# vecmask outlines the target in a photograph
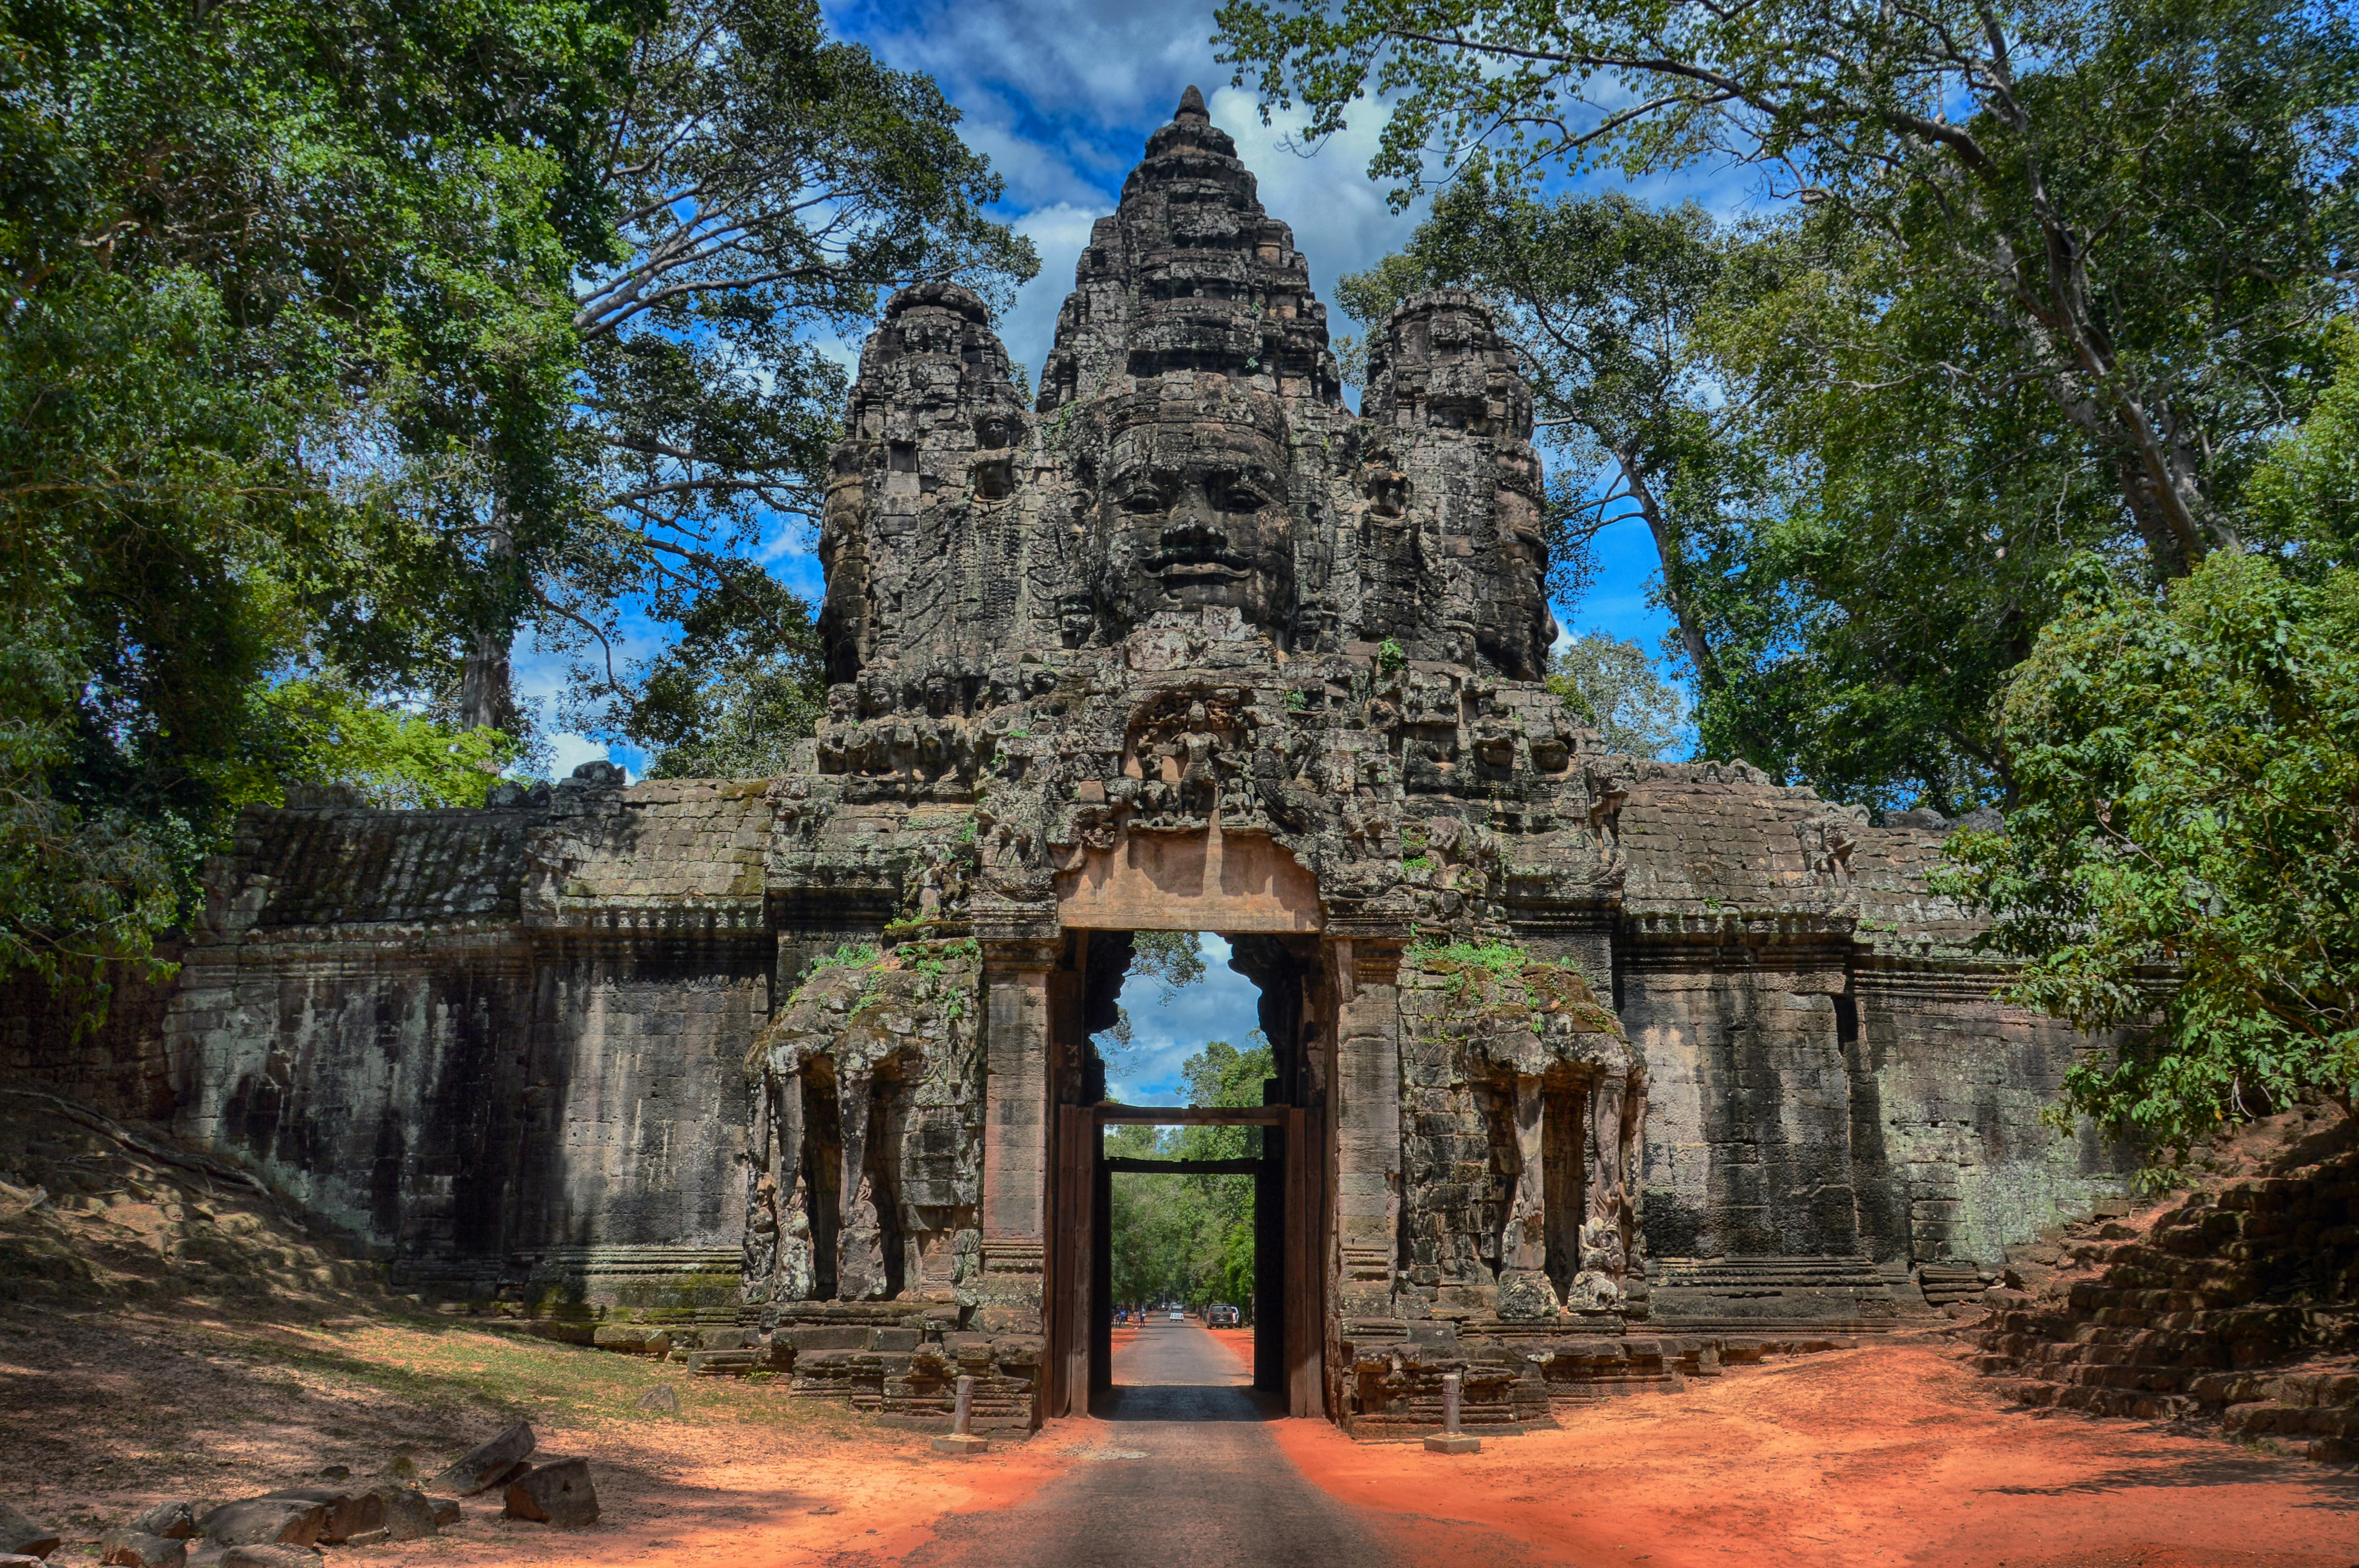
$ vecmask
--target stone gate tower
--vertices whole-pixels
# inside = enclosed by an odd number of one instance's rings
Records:
[[[2093,1136],[2059,1143],[2037,1120],[2082,1039],[1989,1000],[2004,970],[1967,946],[1975,930],[1924,888],[1945,824],[1921,812],[1882,826],[1736,763],[1664,764],[1609,754],[1540,682],[1552,624],[1530,395],[1478,298],[1429,293],[1382,325],[1361,410],[1348,408],[1303,257],[1191,87],[1084,251],[1030,408],[978,297],[943,284],[901,290],[864,347],[821,526],[829,715],[783,778],[620,785],[596,765],[551,792],[503,788],[482,812],[375,813],[328,802],[250,816],[190,951],[164,1032],[184,1124],[385,1250],[403,1275],[621,1345],[661,1323],[789,1371],[798,1391],[912,1416],[941,1411],[956,1374],[980,1378],[986,1420],[1015,1427],[1084,1405],[1103,1368],[1103,1123],[1117,1119],[1095,1052],[1140,929],[1221,932],[1255,983],[1277,1061],[1261,1126],[1263,1382],[1358,1431],[1428,1422],[1440,1369],[1464,1369],[1473,1420],[1544,1422],[1553,1402],[1710,1366],[1727,1336],[1885,1327],[1998,1263],[2000,1248],[2114,1187],[2118,1162]]]

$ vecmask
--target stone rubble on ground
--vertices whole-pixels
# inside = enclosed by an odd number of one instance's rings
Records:
[[[119,1531],[107,1534],[101,1541],[101,1563],[125,1568],[183,1568],[189,1553],[185,1541],[133,1531]]]
[[[200,1535],[191,1502],[182,1500],[158,1504],[137,1515],[124,1527],[125,1532],[184,1541]]]
[[[2139,1224],[2111,1218],[2047,1230],[2036,1243],[2011,1249],[2003,1281],[1982,1293],[1989,1314],[1971,1328],[1982,1352],[1974,1361],[2023,1405],[2135,1419],[2213,1422],[2231,1439],[2282,1444],[2322,1464],[2359,1463],[2359,1379],[2351,1361],[2359,1333],[2359,1152],[2345,1149],[2325,1159],[2277,1160],[2269,1173],[2236,1177],[2196,1192]],[[2299,1138],[2325,1113],[2316,1108],[2287,1117],[2287,1130]]]
[[[516,1478],[527,1467],[526,1461],[537,1444],[530,1425],[519,1422],[459,1459],[437,1478],[436,1485],[457,1491],[462,1497],[477,1495]]]
[[[553,1461],[531,1469],[506,1487],[505,1513],[509,1517],[547,1523],[561,1529],[582,1529],[595,1522],[600,1513],[586,1459],[571,1458]]]
[[[308,1547],[319,1541],[327,1524],[328,1509],[319,1503],[281,1498],[255,1498],[226,1503],[207,1512],[198,1523],[205,1539],[221,1545],[269,1544]]]

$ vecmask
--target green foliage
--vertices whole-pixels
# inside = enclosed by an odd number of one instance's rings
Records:
[[[813,973],[829,968],[870,968],[878,967],[883,961],[883,954],[875,945],[864,943],[846,943],[839,946],[833,952],[817,957],[812,960],[810,968]]]
[[[1509,1006],[1523,1006],[1529,995],[1521,983],[1522,973],[1532,961],[1526,949],[1514,943],[1447,940],[1430,935],[1419,936],[1405,951],[1406,961],[1432,972],[1450,975],[1450,996],[1458,1002],[1473,1000],[1486,1005],[1503,998]],[[1515,981],[1513,993],[1495,991],[1495,985],[1502,981]]]
[[[281,805],[289,782],[353,785],[367,805],[389,809],[480,806],[491,780],[518,759],[522,749],[514,737],[486,727],[462,732],[431,718],[379,706],[341,682],[300,677],[266,688],[259,696],[267,716],[263,728],[271,753],[249,760],[250,769],[237,799]]]
[[[1338,132],[1372,86],[1386,106],[1373,176],[1393,178],[1402,204],[1436,171],[1617,168],[1632,178],[1712,158],[1759,167],[1777,189],[1853,214],[1910,247],[1921,276],[2000,326],[1994,359],[1951,366],[1993,386],[2028,376],[2126,482],[2124,503],[2166,570],[2230,539],[2198,433],[2230,428],[2334,297],[2325,280],[2353,196],[2339,177],[2351,151],[2359,58],[2348,14],[2292,0],[2016,0],[2015,4],[1875,9],[1790,0],[1730,11],[1701,0],[1605,0],[1577,7],[1514,4],[1471,10],[1453,0],[1230,0],[1218,14],[1225,59],[1254,77],[1266,108],[1303,100],[1312,139]]]
[[[586,654],[610,641],[625,602],[685,623],[682,647],[633,670],[589,669],[568,713],[651,745],[662,773],[770,773],[812,721],[819,692],[808,609],[739,555],[778,514],[810,510],[844,384],[805,331],[864,319],[881,286],[917,276],[959,276],[1002,298],[1036,265],[1027,244],[983,213],[999,189],[934,85],[830,38],[815,0],[257,0],[236,5],[49,1],[0,11],[0,604],[12,628],[7,794],[0,816],[19,891],[0,969],[30,963],[59,985],[114,957],[135,958],[190,905],[196,869],[242,803],[279,799],[288,783],[344,780],[385,805],[474,797],[484,766],[517,760],[533,724],[506,690],[507,648],[520,626]]]
[[[1113,1291],[1116,1303],[1130,1305],[1176,1300],[1198,1306],[1221,1300],[1251,1309],[1254,1281],[1254,1178],[1248,1175],[1154,1175],[1118,1172],[1112,1178]],[[1191,1107],[1259,1107],[1263,1102],[1263,1084],[1275,1072],[1274,1054],[1258,1033],[1243,1051],[1224,1041],[1213,1041],[1182,1065]],[[1235,1159],[1259,1154],[1259,1129],[1227,1127],[1155,1128],[1122,1127],[1108,1130],[1104,1144],[1110,1155],[1163,1159]]]
[[[847,384],[842,368],[813,343],[816,331],[856,339],[874,315],[879,289],[920,278],[956,278],[1004,307],[1038,266],[1031,243],[986,214],[1003,185],[956,132],[961,116],[928,76],[889,70],[864,48],[832,38],[818,0],[679,0],[634,38],[627,63],[632,87],[601,125],[600,192],[617,215],[613,259],[582,270],[572,304],[582,363],[573,432],[596,470],[576,528],[528,565],[534,602],[525,610],[543,639],[580,649],[566,713],[583,729],[681,754],[658,765],[669,774],[777,772],[785,742],[809,731],[820,692],[809,610],[742,557],[787,517],[816,518]],[[686,633],[681,648],[618,674],[610,654],[623,605],[635,598]]]
[[[71,729],[60,718],[71,711],[76,691],[72,672],[37,638],[0,645],[0,974],[26,973],[88,998],[83,1022],[93,1022],[105,1000],[104,976],[110,964],[127,960],[147,974],[154,935],[172,925],[178,907],[175,864],[162,837],[119,808],[77,806],[59,798],[51,783],[71,759]]]
[[[1314,140],[1365,112],[1385,122],[1374,175],[1444,188],[1404,258],[1374,270],[1353,314],[1411,286],[1459,282],[1499,302],[1544,407],[1615,459],[1589,497],[1647,518],[1697,697],[1701,748],[1875,806],[1926,802],[1952,813],[2006,795],[2009,762],[1991,727],[1998,689],[2058,605],[2046,585],[2069,557],[2096,550],[2134,578],[2162,581],[2248,533],[2282,544],[2293,524],[2244,488],[2269,439],[2318,395],[2358,193],[2347,178],[2359,104],[2359,38],[2347,10],[2275,0],[2046,0],[1893,10],[1785,1],[1732,11],[1699,1],[1467,8],[1447,0],[1233,0],[1219,12],[1225,53],[1271,105],[1303,103]],[[1539,199],[1532,188],[1551,177],[1610,166],[1633,178],[1732,159],[1759,171],[1774,217],[1730,235],[1692,213],[1647,213],[1614,198]]]
[[[1551,656],[1548,685],[1564,699],[1567,709],[1599,730],[1604,744],[1611,750],[1639,757],[1661,759],[1682,739],[1688,707],[1680,690],[1659,677],[1653,660],[1637,643],[1614,639],[1603,632],[1593,631],[1566,641]]]
[[[1158,1006],[1169,1007],[1176,1000],[1179,991],[1201,980],[1206,973],[1200,934],[1192,932],[1142,931],[1133,934],[1130,974],[1154,979],[1158,986]]]
[[[0,276],[8,296],[0,332],[0,600],[17,655],[3,720],[16,737],[5,826],[21,889],[0,967],[27,964],[67,989],[104,956],[136,959],[190,907],[195,871],[239,806],[303,779],[353,777],[391,797],[437,798],[500,747],[420,727],[405,694],[432,695],[470,611],[466,543],[487,509],[535,514],[561,503],[560,420],[571,359],[564,278],[606,222],[582,183],[575,115],[605,94],[638,9],[554,0],[392,6],[371,0],[125,7],[65,0],[0,16]],[[334,669],[333,694],[317,679],[274,696],[289,675]],[[321,754],[341,735],[368,752],[350,762]]]
[[[2272,446],[2257,465],[2245,492],[2257,535],[2285,546],[2299,570],[2321,566],[2359,567],[2359,323],[2345,316],[2334,322],[2328,339],[2337,373],[2299,427]]]
[[[616,704],[620,730],[654,750],[649,777],[768,777],[786,773],[795,741],[811,735],[825,711],[826,682],[809,607],[756,568],[724,573],[719,585],[683,613],[681,639],[643,665],[635,689]]]
[[[1406,653],[1396,640],[1387,638],[1380,642],[1377,652],[1377,665],[1380,671],[1386,675],[1396,674],[1405,666],[1407,662]]]
[[[2010,997],[2091,1029],[2128,1028],[2118,1056],[2083,1060],[2065,1082],[2067,1108],[2131,1130],[2166,1158],[2258,1103],[2280,1106],[2304,1088],[2324,1091],[2350,1112],[2359,1077],[2359,572],[2333,568],[2301,582],[2268,557],[2220,553],[2161,597],[2125,588],[2092,558],[2077,563],[2065,587],[2067,604],[2009,683],[2002,718],[2019,793],[2004,834],[1959,834],[1944,886],[1995,916],[1988,944],[2030,959]]]

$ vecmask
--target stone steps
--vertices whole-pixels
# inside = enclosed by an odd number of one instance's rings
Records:
[[[2245,1178],[2190,1196],[2142,1228],[2114,1215],[2043,1233],[2035,1242],[2009,1249],[2004,1285],[1982,1292],[1991,1311],[1979,1326],[1974,1367],[2022,1405],[2131,1419],[2216,1421],[2223,1433],[2240,1440],[2302,1444],[2310,1458],[2342,1464],[2359,1457],[2359,1377],[2348,1356],[2359,1344],[2359,1154],[2345,1153],[2307,1172]]]

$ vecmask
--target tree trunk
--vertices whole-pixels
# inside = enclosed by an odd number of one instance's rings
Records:
[[[458,719],[462,729],[491,728],[510,735],[521,735],[521,715],[514,696],[511,674],[511,656],[514,629],[512,622],[502,618],[477,626],[462,665]],[[506,600],[505,581],[515,570],[514,541],[504,508],[494,509],[492,536],[484,566],[485,576],[494,583],[494,602]]]
[[[462,729],[492,728],[512,735],[517,732],[520,714],[514,697],[511,677],[511,638],[506,630],[479,629],[462,666],[459,721]]]

